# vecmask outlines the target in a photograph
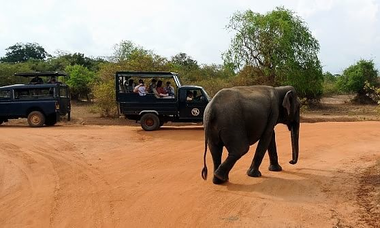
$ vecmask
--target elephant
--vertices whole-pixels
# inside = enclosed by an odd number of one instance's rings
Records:
[[[300,111],[301,102],[297,96],[296,90],[291,86],[272,87],[270,86],[239,86],[220,90],[213,98],[204,111],[204,125],[205,139],[204,166],[201,173],[202,179],[207,180],[207,168],[206,164],[207,146],[209,146],[213,161],[214,167],[214,171],[213,184],[221,184],[229,180],[229,173],[237,161],[249,151],[250,146],[258,142],[254,157],[251,165],[246,174],[251,177],[260,177],[261,173],[259,169],[266,151],[268,150],[270,162],[269,171],[281,171],[282,167],[279,165],[276,145],[274,128],[279,123],[286,125],[291,133],[292,151],[292,159],[289,163],[294,165],[298,162],[299,147]],[[227,147],[228,155],[224,162],[221,161],[222,157],[223,147]]]

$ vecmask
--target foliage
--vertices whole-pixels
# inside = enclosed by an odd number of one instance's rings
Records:
[[[20,72],[28,72],[32,71],[29,64],[19,63],[15,64],[7,63],[0,63],[0,86],[11,85],[11,84],[22,83],[28,83],[28,79],[23,77],[18,77],[14,76],[15,73]]]
[[[315,98],[321,95],[323,78],[322,75],[322,69],[317,54],[319,50],[319,43],[313,36],[303,21],[292,12],[283,8],[276,8],[276,9],[264,15],[247,10],[243,13],[239,12],[235,13],[226,27],[236,32],[229,49],[223,55],[225,66],[239,71],[243,70],[246,78],[249,72],[254,73],[250,76],[257,78],[253,81],[259,81],[271,85],[282,85],[289,84],[294,86],[302,97]],[[246,68],[247,66],[256,70],[252,71]],[[259,80],[257,77],[263,77]]]
[[[116,99],[115,92],[115,86],[114,81],[110,80],[108,80],[108,81],[94,85],[93,89],[94,91],[94,95],[96,98],[96,106],[99,111],[103,117],[115,117],[118,115]]]
[[[324,78],[323,85],[323,94],[326,95],[331,95],[342,94],[342,92],[338,87],[337,85],[338,77],[339,79],[340,75],[334,75],[329,72],[325,72],[323,75],[323,80]]]
[[[73,66],[68,66],[65,68],[65,72],[69,75],[69,79],[65,82],[70,86],[70,91],[72,98],[72,99],[76,100],[80,98],[84,98],[85,97],[89,102],[89,95],[91,92],[91,88],[96,79],[95,77],[95,73],[89,70],[85,67],[80,65],[75,65]]]
[[[189,56],[185,53],[181,53],[183,52],[180,53],[176,55],[171,58],[171,62],[174,66],[175,67],[180,68],[184,68],[188,70],[195,69],[199,69],[199,66],[196,60],[194,60]]]
[[[67,66],[80,65],[92,71],[98,71],[100,68],[100,64],[106,63],[107,61],[101,58],[93,58],[87,57],[82,53],[75,53],[73,54],[61,52],[56,56],[51,58],[47,61],[49,64],[51,72],[52,71],[63,71]]]
[[[339,78],[337,83],[340,89],[346,92],[352,92],[356,93],[360,96],[366,96],[366,90],[364,89],[367,82],[370,87],[378,85],[378,72],[374,66],[373,60],[360,60],[355,64],[350,66],[344,70],[343,75]]]
[[[372,99],[372,100],[376,102],[380,105],[380,88],[370,84],[367,80],[365,83],[364,90],[366,91],[366,95]]]
[[[229,81],[219,78],[217,78],[213,80],[206,80],[198,81],[197,84],[198,85],[203,87],[206,91],[210,97],[212,97],[220,90],[224,88],[228,88],[233,86],[231,84]]]
[[[152,51],[144,49],[143,47],[136,45],[131,41],[127,41],[123,40],[119,43],[114,46],[114,51],[113,55],[110,59],[114,62],[119,62],[128,60],[131,58],[133,58],[136,53],[138,53],[143,56],[149,55],[153,55]]]
[[[6,56],[0,59],[0,62],[18,63],[25,62],[32,59],[38,60],[42,60],[46,59],[49,55],[45,50],[43,47],[36,43],[25,43],[27,44],[19,43],[14,44],[16,45],[11,46],[6,49]]]

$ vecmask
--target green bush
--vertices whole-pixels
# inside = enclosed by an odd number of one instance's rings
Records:
[[[114,81],[110,80],[94,85],[93,89],[95,98],[95,106],[99,111],[102,117],[117,117],[118,115],[117,105],[116,101],[115,90],[115,85]]]

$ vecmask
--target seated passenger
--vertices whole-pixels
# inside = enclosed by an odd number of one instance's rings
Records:
[[[192,101],[193,99],[193,93],[191,91],[187,91],[187,95],[186,100],[188,101]]]
[[[159,97],[168,97],[169,95],[166,91],[162,86],[162,81],[160,80],[158,80],[156,90]]]
[[[153,90],[155,90],[157,86],[156,83],[157,81],[154,77],[151,81],[151,85],[150,83],[148,90],[148,93],[155,93],[155,91]]]
[[[135,85],[134,80],[133,79],[129,79],[127,84],[126,87],[126,92],[133,92]]]
[[[43,80],[37,75],[33,78],[32,78],[29,84],[43,84]]]
[[[56,77],[53,76],[53,78],[52,76],[48,82],[48,84],[54,84],[58,83]]]
[[[136,93],[137,93],[141,96],[145,96],[146,94],[146,88],[142,79],[139,80],[139,85],[136,86],[133,91]]]
[[[174,91],[174,87],[172,85],[171,87],[171,82],[169,81],[168,82],[167,80],[165,89],[166,93],[168,93],[169,96],[173,96],[175,95]]]

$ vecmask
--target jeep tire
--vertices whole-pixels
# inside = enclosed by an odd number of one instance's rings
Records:
[[[146,131],[151,131],[159,129],[160,125],[160,121],[158,116],[156,114],[152,113],[147,113],[143,115],[140,120],[141,124],[141,127]]]
[[[28,123],[30,127],[42,127],[45,123],[45,118],[44,114],[39,111],[32,111],[28,116]]]

